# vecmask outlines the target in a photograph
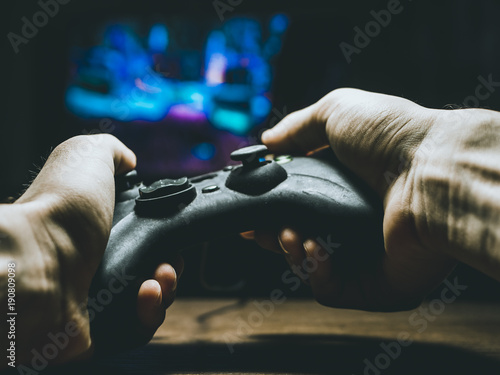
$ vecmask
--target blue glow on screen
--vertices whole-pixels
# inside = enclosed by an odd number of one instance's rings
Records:
[[[149,49],[154,52],[159,53],[166,52],[168,46],[169,40],[169,36],[168,31],[166,26],[162,24],[156,24],[151,28],[148,41]]]
[[[197,145],[191,150],[191,151],[194,156],[201,160],[209,160],[213,158],[215,154],[216,150],[215,146],[213,144],[209,143],[201,143]]]
[[[237,135],[245,135],[255,126],[263,122],[270,113],[272,105],[270,100],[273,77],[272,59],[281,49],[283,35],[288,27],[288,18],[281,13],[271,17],[268,25],[249,17],[232,18],[221,24],[217,22],[212,29],[205,30],[204,49],[195,51],[179,47],[179,38],[189,29],[179,30],[166,23],[154,23],[143,36],[128,24],[111,24],[106,27],[98,44],[84,51],[74,60],[75,70],[65,95],[66,106],[74,114],[82,118],[110,118],[125,122],[133,122],[138,120],[155,122],[172,117],[187,122],[203,119],[215,128]],[[202,143],[192,150],[193,154],[203,160],[211,157],[209,144]]]
[[[257,96],[252,98],[251,103],[251,111],[253,115],[254,116],[258,118],[266,117],[270,112],[272,108],[271,102],[264,96]]]
[[[212,121],[215,127],[222,130],[226,130],[234,134],[240,135],[246,133],[250,129],[252,125],[251,120],[251,115],[242,111],[235,110],[222,108],[217,108],[214,112],[212,117]]]
[[[271,19],[270,28],[272,32],[278,33],[280,34],[285,32],[288,27],[288,18],[283,14],[277,14]]]

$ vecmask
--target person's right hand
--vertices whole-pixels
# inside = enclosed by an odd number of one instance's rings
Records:
[[[500,135],[500,117],[496,112],[476,109],[458,110],[431,110],[401,98],[351,89],[340,89],[332,92],[313,105],[288,116],[277,125],[263,134],[262,140],[273,153],[307,153],[329,144],[342,162],[378,192],[384,203],[383,231],[385,246],[384,258],[369,270],[345,277],[336,272],[329,259],[321,263],[303,279],[310,285],[317,300],[325,306],[385,311],[412,308],[419,304],[424,296],[444,280],[459,259],[499,279],[498,224],[495,233],[487,232],[492,223],[499,224],[500,210],[498,202],[500,197],[499,177]],[[301,267],[306,257],[313,257],[319,246],[315,240],[303,238],[296,230],[285,227],[280,233],[256,232],[255,239],[262,247],[283,253],[291,266]]]

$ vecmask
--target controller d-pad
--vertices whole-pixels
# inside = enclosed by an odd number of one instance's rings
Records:
[[[167,215],[175,211],[180,211],[193,201],[197,195],[195,186],[189,183],[188,177],[184,177],[177,179],[165,179],[159,180],[146,187],[140,187],[139,192],[140,196],[136,198],[136,212],[150,215],[163,214]]]
[[[140,197],[145,199],[161,197],[170,195],[186,190],[189,186],[189,181],[187,177],[183,177],[178,179],[165,179],[159,180],[146,187],[139,188]]]

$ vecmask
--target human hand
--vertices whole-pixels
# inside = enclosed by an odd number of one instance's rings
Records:
[[[88,357],[92,352],[94,344],[91,337],[87,301],[90,284],[107,244],[113,217],[115,193],[114,177],[135,168],[136,158],[132,151],[111,135],[93,135],[73,137],[55,148],[38,175],[26,192],[14,204],[0,205],[0,233],[4,234],[0,245],[0,256],[3,273],[7,268],[6,263],[14,261],[16,265],[16,310],[18,314],[16,349],[19,362],[31,362],[34,350],[41,354],[50,342],[48,335],[64,332],[69,323],[79,333],[60,349],[56,358],[47,358],[52,363],[61,363],[75,359]],[[174,300],[177,282],[183,270],[183,260],[179,257],[170,264],[160,264],[151,279],[142,284],[138,293],[136,309],[140,324],[136,327],[124,327],[139,344],[147,342],[164,320],[166,310]]]
[[[327,145],[331,146],[341,162],[368,183],[382,197],[384,208],[383,232],[385,248],[384,256],[368,270],[362,269],[348,275],[337,272],[329,259],[322,261],[310,273],[304,272],[304,263],[308,257],[315,257],[321,246],[314,240],[302,237],[298,229],[284,228],[280,233],[256,232],[255,239],[262,247],[284,254],[288,262],[310,286],[317,300],[326,306],[385,311],[413,308],[448,275],[458,260],[463,261],[500,280],[499,257],[495,249],[496,242],[490,238],[489,258],[479,254],[485,239],[483,233],[491,224],[492,217],[498,225],[498,199],[486,200],[475,195],[464,176],[485,183],[486,187],[477,186],[479,194],[500,197],[498,182],[499,169],[491,160],[499,160],[500,124],[497,112],[473,109],[449,111],[427,109],[405,99],[351,89],[338,89],[311,106],[289,115],[273,128],[263,133],[262,140],[273,153],[307,153]],[[490,216],[485,215],[484,203],[493,209]]]

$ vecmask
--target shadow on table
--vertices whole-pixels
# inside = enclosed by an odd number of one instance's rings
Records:
[[[295,335],[263,335],[253,336],[256,342],[250,343],[224,344],[203,342],[186,344],[154,344],[106,359],[79,366],[66,366],[49,372],[55,374],[169,374],[176,373],[191,374],[210,373],[215,374],[228,373],[309,374],[343,374],[354,375],[405,374],[500,374],[500,361],[461,349],[442,345],[414,343],[401,349],[399,353],[394,345],[390,346],[389,341],[351,336],[329,335]],[[381,341],[392,348],[392,359],[381,346]]]

